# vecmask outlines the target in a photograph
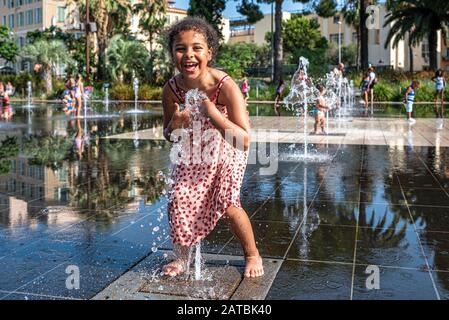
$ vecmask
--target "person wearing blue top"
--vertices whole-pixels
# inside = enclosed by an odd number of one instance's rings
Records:
[[[420,83],[419,82],[414,80],[408,88],[407,88],[404,101],[407,115],[407,121],[411,124],[415,124],[416,120],[412,118],[413,106],[414,101],[415,97],[415,90],[419,88]]]
[[[444,89],[446,84],[442,69],[438,69],[435,74],[435,75],[432,79],[435,83],[436,92],[435,101],[435,105],[436,117],[441,120],[444,116]],[[441,110],[439,107],[439,98],[441,101]]]

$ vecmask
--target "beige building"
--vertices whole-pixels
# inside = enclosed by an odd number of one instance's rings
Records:
[[[74,16],[70,17],[68,13],[74,11],[67,7],[67,0],[0,0],[0,23],[8,27],[19,48],[23,47],[27,42],[26,37],[27,31],[44,30],[52,26],[55,26],[66,31],[80,28],[79,19]],[[15,67],[22,70],[25,66],[18,62]]]
[[[395,69],[408,71],[410,68],[409,47],[407,39],[400,41],[397,47],[393,47],[390,42],[385,49],[384,46],[388,33],[392,25],[383,26],[386,20],[387,11],[385,5],[379,6],[379,23],[368,30],[368,45],[369,63],[375,66],[385,66]],[[338,47],[339,35],[342,47],[352,44],[357,44],[357,31],[351,26],[345,23],[342,15],[328,18],[322,18],[315,15],[309,16],[318,19],[320,26],[321,34],[329,41],[333,43]],[[413,65],[415,71],[420,71],[429,67],[429,46],[425,39],[419,46],[413,47]],[[438,48],[440,48],[441,37],[439,35]],[[338,21],[342,21],[341,25]]]
[[[256,23],[252,25],[244,23],[244,20],[234,20],[230,22],[230,33],[229,40],[226,42],[231,44],[238,43],[253,43],[261,45],[266,43],[265,38],[266,33],[270,32],[275,30],[274,20],[274,16],[270,14],[265,14],[261,20]],[[283,12],[282,20],[287,20],[291,18],[291,14],[288,12]]]
[[[26,33],[30,31],[39,30],[43,30],[52,26],[60,27],[63,30],[67,30],[67,0],[0,0],[0,21],[2,25],[6,25],[11,31],[19,46],[24,46],[26,43]]]

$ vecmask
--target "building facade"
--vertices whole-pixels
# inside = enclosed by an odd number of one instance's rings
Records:
[[[78,29],[81,33],[79,20],[77,16],[69,16],[72,11],[66,0],[0,0],[0,23],[8,27],[12,36],[19,48],[21,48],[27,44],[26,34],[31,31],[40,30],[44,30],[52,26],[57,27],[64,31],[70,31]],[[19,61],[15,66],[16,69],[22,70],[25,66]]]
[[[397,47],[393,47],[391,40],[385,47],[386,38],[393,24],[384,26],[388,12],[385,5],[379,5],[379,23],[368,30],[368,51],[369,63],[374,66],[392,68],[396,70],[400,70],[409,71],[411,66],[410,51],[410,47],[407,38],[398,42]],[[338,46],[339,34],[342,47],[353,44],[357,45],[357,30],[352,26],[345,23],[342,15],[326,18],[322,18],[315,15],[310,15],[311,18],[316,18],[320,25],[321,34],[330,42]],[[411,48],[413,57],[413,67],[414,71],[420,71],[429,68],[429,48],[427,40],[425,40],[417,46]],[[438,48],[440,48],[441,36],[439,33],[438,40]],[[438,53],[440,56],[441,52],[439,49]]]

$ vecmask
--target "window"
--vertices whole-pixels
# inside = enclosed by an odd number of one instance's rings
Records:
[[[369,37],[368,40],[369,44],[374,45],[380,45],[380,30],[371,30],[373,29],[369,30],[368,37]]]
[[[357,43],[358,36],[357,32],[353,32],[352,35],[352,43]]]
[[[64,22],[65,20],[65,12],[66,8],[64,7],[58,7],[57,18],[57,22]]]
[[[36,16],[35,14],[35,23],[42,23],[42,8],[37,8],[35,12]]]
[[[428,64],[429,62],[429,45],[427,39],[424,39],[421,45],[421,52],[422,58],[423,58],[425,63]]]
[[[340,16],[334,16],[333,18],[333,22],[334,24],[338,24],[338,23],[340,20]]]
[[[339,40],[339,35],[338,33],[336,34],[330,34],[329,41],[334,43],[338,44]],[[343,41],[343,33],[340,33],[340,41]]]
[[[7,16],[3,16],[3,25],[6,26],[7,26]]]
[[[24,26],[25,23],[24,18],[24,12],[20,12],[18,15],[18,20],[17,22],[18,26]]]
[[[14,27],[14,16],[15,15],[11,14],[9,16],[9,29],[13,29]]]
[[[26,11],[26,24],[29,25],[33,24],[33,10],[30,10]]]

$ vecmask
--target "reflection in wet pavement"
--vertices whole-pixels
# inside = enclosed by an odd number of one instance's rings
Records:
[[[57,106],[47,105],[28,110],[15,105],[13,118],[7,123],[0,122],[0,292],[0,299],[87,299],[92,297],[140,261],[157,250],[170,249],[163,182],[158,172],[167,172],[169,167],[169,144],[164,141],[135,139],[103,139],[104,137],[160,127],[162,123],[161,109],[155,106],[150,113],[136,116],[116,113],[115,117],[79,119],[67,119]],[[273,299],[449,299],[449,148],[426,146],[315,144],[309,148],[330,155],[329,160],[319,163],[281,161],[274,175],[260,175],[260,164],[249,164],[242,189],[242,203],[251,218],[260,252],[265,257],[284,259],[283,263],[267,297]],[[204,252],[242,256],[241,248],[226,224],[221,222],[202,244]],[[79,291],[66,288],[66,267],[78,265],[82,279]],[[380,289],[368,289],[366,283],[368,265],[379,266]],[[279,152],[287,152],[291,144],[279,144]]]

